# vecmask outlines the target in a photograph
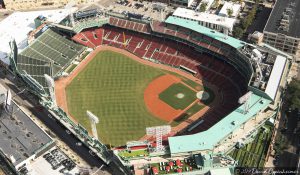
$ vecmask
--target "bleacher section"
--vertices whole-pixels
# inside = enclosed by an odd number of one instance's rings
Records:
[[[24,50],[19,54],[16,61],[18,71],[22,76],[25,72],[37,81],[41,85],[46,88],[46,83],[44,78],[44,74],[47,74],[53,77],[57,76],[62,70],[66,67],[80,54],[84,51],[84,47],[69,40],[55,32],[50,29],[48,29]]]
[[[77,33],[81,32],[82,30],[94,27],[99,27],[103,25],[108,23],[108,18],[99,16],[94,17],[96,18],[89,18],[80,20],[75,22],[75,25],[73,26],[73,30]]]
[[[161,64],[165,64],[173,67],[189,69],[196,77],[212,84],[219,88],[219,93],[222,94],[220,105],[212,108],[209,111],[203,118],[209,118],[208,122],[205,122],[194,129],[192,132],[197,132],[205,130],[209,128],[237,107],[237,103],[238,99],[246,90],[247,85],[246,80],[241,74],[224,60],[215,58],[207,53],[200,53],[195,48],[184,43],[165,38],[161,38],[156,36],[133,31],[106,25],[97,29],[90,29],[77,34],[72,39],[89,47],[93,48],[103,44],[125,49],[139,57],[153,61]],[[211,48],[214,51],[221,50],[214,47],[215,41],[210,39],[210,43],[203,47]],[[114,24],[119,23],[120,19],[110,18]],[[122,24],[127,20],[123,20]]]

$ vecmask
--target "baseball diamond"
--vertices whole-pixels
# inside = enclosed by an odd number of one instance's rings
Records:
[[[107,50],[99,52],[77,76],[73,80],[66,89],[68,108],[69,112],[77,121],[90,130],[90,124],[88,119],[85,114],[85,110],[90,110],[99,117],[100,122],[97,126],[99,137],[105,143],[114,146],[118,146],[123,144],[130,140],[135,140],[145,135],[145,128],[149,126],[161,125],[166,123],[166,120],[152,113],[148,108],[144,101],[144,92],[150,82],[162,76],[170,75],[168,71],[141,64],[130,58],[122,54]],[[162,94],[162,98],[168,100],[167,104],[176,110],[178,107],[181,111],[193,103],[196,99],[196,91],[191,89],[182,83],[177,83],[164,88]],[[168,99],[176,95],[176,92],[182,92],[184,95],[184,103]],[[172,76],[177,78],[181,82],[180,75],[173,74]]]
[[[90,123],[85,114],[85,110],[90,110],[99,117],[100,122],[97,126],[99,138],[105,143],[114,146],[118,146],[124,144],[129,140],[136,140],[145,135],[145,128],[150,126],[161,125],[170,122],[183,112],[190,105],[196,100],[196,93],[197,91],[182,81],[183,77],[175,73],[171,75],[169,71],[142,64],[120,53],[108,50],[97,52],[96,55],[78,74],[66,88],[68,111],[74,119],[85,127],[90,130]],[[153,106],[146,104],[147,96],[146,90],[152,82],[163,77],[170,79],[178,80],[178,83],[165,84],[165,87],[162,86],[161,93],[157,92],[156,96],[160,97],[156,99],[161,101],[155,109],[163,111],[162,103],[167,103],[170,107],[170,111],[177,111],[176,116],[171,112],[165,112],[165,115],[172,115],[173,119],[166,120],[163,115],[157,114],[152,110]],[[181,92],[184,96],[182,99],[176,98],[177,92]],[[202,109],[197,107],[197,111],[192,110],[194,113]],[[156,87],[161,86],[156,83]],[[151,102],[155,105],[156,102]]]

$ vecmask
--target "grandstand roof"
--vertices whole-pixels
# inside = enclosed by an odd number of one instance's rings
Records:
[[[225,27],[229,29],[231,31],[236,20],[233,18],[231,18],[220,16],[213,14],[200,12],[196,12],[193,10],[188,9],[179,7],[179,8],[176,9],[172,15],[174,16],[192,20],[201,21],[207,23],[214,24],[216,25]]]
[[[265,93],[267,94],[274,100],[276,96],[276,93],[278,89],[283,72],[286,64],[287,58],[279,55],[277,55],[272,71],[266,88]]]
[[[34,19],[39,16],[42,15],[46,17],[48,21],[57,23],[62,21],[71,11],[69,10],[62,9],[58,9],[56,10],[33,11],[27,12],[16,12],[12,14],[0,22],[0,60],[6,63],[7,64],[9,64],[9,59],[7,58],[7,54],[10,53],[10,49],[9,42],[13,37],[16,41],[17,45],[20,50],[24,49],[28,44],[27,43],[27,34],[35,28]]]
[[[184,27],[203,34],[220,41],[229,45],[235,48],[239,48],[243,46],[245,43],[242,41],[229,36],[225,35],[221,33],[208,28],[201,25],[196,21],[194,21],[177,17],[173,16],[169,16],[165,21],[167,23]]]
[[[267,107],[271,102],[270,100],[266,99],[252,93],[250,104],[250,108],[248,114],[244,114],[240,111],[243,111],[243,106],[241,106],[221,120],[216,124],[207,130],[206,131],[191,135],[180,136],[170,137],[168,138],[170,149],[171,154],[175,154],[189,152],[193,151],[208,150],[213,150],[214,146],[218,144],[219,141],[223,139],[238,128],[244,123],[250,119],[254,116],[261,110]]]

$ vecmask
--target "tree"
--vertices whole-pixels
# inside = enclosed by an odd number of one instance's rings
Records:
[[[287,101],[290,105],[290,107],[294,109],[296,108],[300,109],[300,81],[295,79],[293,79],[291,83],[288,85],[287,90],[287,94],[288,92],[287,97],[288,95]]]
[[[207,3],[205,2],[200,5],[200,10],[199,8],[200,12],[205,12],[207,7]]]
[[[227,14],[230,18],[232,16],[233,12],[233,10],[231,8],[227,8]]]
[[[233,31],[233,36],[236,38],[241,38],[243,36],[244,32],[244,30],[243,29],[239,27],[235,27]]]
[[[242,29],[246,30],[247,29],[250,24],[251,26],[251,22],[252,22],[250,18],[248,17],[244,18],[241,20],[241,25]]]

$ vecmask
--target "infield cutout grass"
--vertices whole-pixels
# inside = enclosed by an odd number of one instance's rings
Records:
[[[181,83],[175,83],[170,86],[165,90],[159,94],[159,98],[170,106],[174,108],[175,109],[179,109],[183,110],[184,109],[194,102],[196,99],[196,92],[191,89],[185,85]],[[181,98],[178,98],[178,94],[182,94],[185,95]]]

